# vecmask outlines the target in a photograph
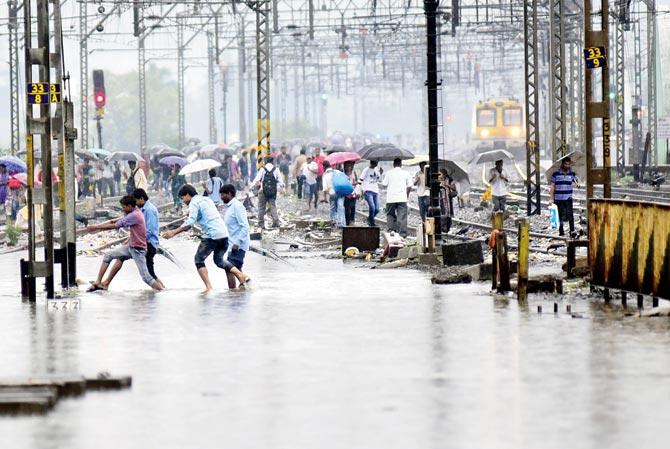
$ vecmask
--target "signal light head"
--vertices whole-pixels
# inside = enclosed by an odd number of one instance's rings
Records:
[[[94,96],[94,100],[96,108],[101,108],[105,106],[106,102],[106,97],[104,93],[105,92],[96,92]]]

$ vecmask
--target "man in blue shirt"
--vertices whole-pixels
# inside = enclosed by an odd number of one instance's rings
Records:
[[[149,274],[160,287],[161,291],[165,286],[155,273],[154,260],[159,243],[159,230],[160,224],[158,211],[154,204],[149,201],[149,197],[144,189],[139,188],[134,190],[132,195],[135,199],[137,207],[141,210],[144,217],[146,230],[146,266]],[[108,288],[114,278],[123,266],[123,262],[116,260],[110,271],[107,279],[101,284]]]
[[[249,224],[246,209],[242,203],[236,197],[236,188],[231,184],[226,184],[220,189],[221,196],[224,206],[224,221],[229,233],[229,246],[227,261],[240,270],[242,270],[245,255],[249,248]],[[236,279],[231,273],[227,273],[228,282],[229,288],[236,288]]]
[[[553,173],[550,183],[550,195],[551,201],[558,207],[560,225],[559,228],[559,235],[564,236],[563,222],[568,220],[570,229],[570,234],[573,238],[575,234],[574,216],[573,213],[573,187],[577,185],[578,180],[575,173],[571,169],[571,165],[572,161],[569,157],[565,157],[561,162],[560,169]]]
[[[220,177],[216,176],[216,169],[210,169],[208,173],[210,178],[206,183],[205,187],[209,197],[214,203],[217,207],[217,208],[221,206],[221,199],[219,191],[223,185],[223,181]]]
[[[216,266],[235,276],[242,287],[250,280],[245,274],[224,258],[228,245],[229,234],[222,217],[211,199],[198,195],[193,185],[186,184],[180,189],[179,196],[189,209],[189,215],[185,222],[178,228],[164,233],[164,237],[168,239],[188,230],[196,223],[201,227],[203,235],[194,259],[197,270],[206,288],[205,293],[213,290],[205,263],[206,258],[214,252],[213,258]]]

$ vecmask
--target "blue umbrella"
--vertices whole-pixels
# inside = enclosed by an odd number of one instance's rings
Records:
[[[26,163],[22,160],[15,156],[8,155],[6,156],[0,157],[0,164],[5,165],[8,172],[12,173],[27,172],[27,167]]]
[[[189,163],[185,158],[177,156],[168,156],[159,160],[159,164],[171,166],[178,165],[181,167],[183,167]]]

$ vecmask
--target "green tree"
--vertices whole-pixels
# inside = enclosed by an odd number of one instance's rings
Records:
[[[139,86],[137,70],[122,74],[108,73],[105,77],[105,85],[107,97],[106,113],[103,122],[103,142],[105,147],[112,150],[135,151],[139,150]],[[167,69],[149,65],[146,71],[147,101],[147,133],[148,145],[163,143],[176,147],[178,143],[177,83],[171,76]]]

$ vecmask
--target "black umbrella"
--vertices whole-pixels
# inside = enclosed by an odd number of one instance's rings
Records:
[[[411,159],[415,156],[407,150],[401,149],[391,144],[383,144],[367,148],[372,146],[367,146],[360,150],[359,153],[363,159],[379,161],[392,161],[396,159],[400,159],[404,160]]]
[[[160,159],[165,157],[172,156],[185,157],[185,156],[184,152],[169,147],[165,147],[155,152],[154,156]]]
[[[328,154],[336,153],[341,152],[348,152],[351,150],[346,147],[341,145],[333,145],[325,151],[327,155]]]

